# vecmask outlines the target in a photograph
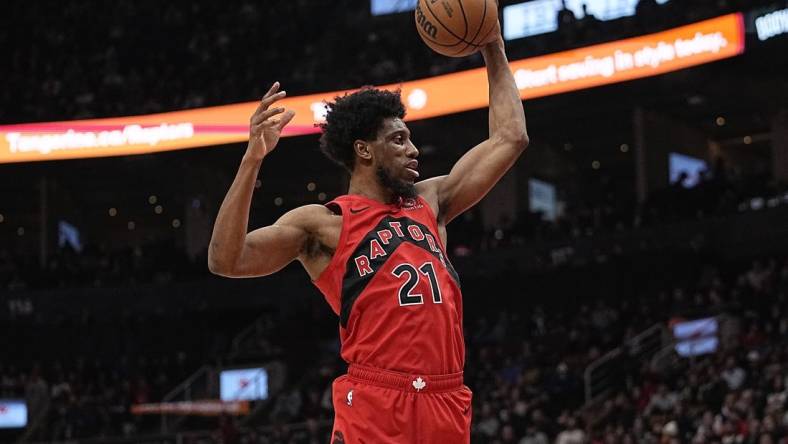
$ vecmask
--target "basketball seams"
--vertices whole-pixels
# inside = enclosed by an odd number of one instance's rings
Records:
[[[486,22],[494,17],[492,13],[488,14],[488,10],[492,8],[488,4],[489,0],[473,0],[467,7],[462,0],[452,2],[462,15],[462,22],[465,28],[462,37],[457,29],[462,26],[459,21],[459,17],[453,16],[442,17],[436,14],[436,10],[431,7],[432,3],[441,3],[434,0],[418,0],[418,4],[421,8],[426,19],[433,22],[433,28],[442,27],[445,32],[434,37],[419,25],[417,16],[417,30],[421,38],[435,51],[441,54],[452,57],[463,57],[478,51],[483,45],[476,42],[484,42],[495,28],[495,22],[485,30]],[[478,23],[471,39],[469,35],[471,26]],[[446,40],[450,40],[449,35],[458,41],[446,43]],[[447,19],[453,28],[447,27]],[[443,12],[438,5],[438,12]],[[451,0],[443,0],[449,4]],[[478,1],[484,3],[479,5]]]
[[[429,1],[422,1],[423,4],[427,6],[427,8],[432,15],[435,19],[437,23],[441,25],[447,32],[456,38],[460,40],[460,42],[453,44],[456,45],[463,42],[468,43],[470,42],[465,41],[464,37],[460,37],[452,31],[450,27],[443,23],[440,18],[432,9]],[[467,28],[466,31],[467,34]]]
[[[463,53],[471,47],[469,46],[475,46],[477,51],[481,45],[476,44],[475,41],[481,31],[482,27],[484,26],[487,10],[487,1],[483,0],[483,5],[484,3],[482,14],[479,25],[474,36],[471,40],[471,42],[467,42],[466,46],[461,50],[456,52],[455,54],[459,54]],[[462,4],[462,0],[456,0],[461,4]]]
[[[457,42],[449,44],[439,42],[424,34],[420,31],[419,32],[422,38],[426,40],[435,45],[445,47],[451,47],[463,44],[464,43],[469,43],[462,39],[461,39]]]
[[[495,29],[495,22],[493,22],[489,29],[485,33],[479,40],[482,42],[485,42],[488,37]],[[483,45],[476,45],[477,47],[481,47]]]
[[[463,36],[463,40],[467,37],[468,31],[468,21],[467,17],[465,13],[464,7],[462,3],[462,0],[457,0],[457,2],[460,8],[461,14],[462,12],[463,19],[465,26],[465,30]]]
[[[419,33],[424,40],[428,40],[431,43],[437,46],[445,47],[449,48],[455,46],[463,44],[463,43],[471,45],[478,46],[472,43],[462,39],[454,43],[448,44],[439,42],[435,40],[421,32],[421,30],[417,28]]]
[[[490,28],[483,36],[481,40],[481,41],[485,41],[486,39],[492,32],[495,28],[495,23],[493,23],[493,24]]]

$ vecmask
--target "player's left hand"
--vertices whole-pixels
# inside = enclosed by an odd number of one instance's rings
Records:
[[[247,155],[257,159],[262,159],[275,148],[280,138],[283,129],[290,122],[296,113],[291,110],[287,110],[283,107],[270,108],[274,103],[284,98],[287,94],[283,91],[279,91],[280,86],[279,82],[275,82],[264,96],[255,112],[250,119],[250,131],[249,144],[247,150]]]

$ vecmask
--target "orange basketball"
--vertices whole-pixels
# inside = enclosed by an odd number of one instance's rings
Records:
[[[492,40],[498,13],[496,0],[418,0],[415,12],[416,27],[423,41],[432,49],[441,54],[452,57],[461,57],[469,55],[475,52],[482,46]]]

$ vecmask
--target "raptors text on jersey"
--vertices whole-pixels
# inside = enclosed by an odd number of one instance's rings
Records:
[[[340,319],[341,356],[347,362],[396,371],[425,374],[444,374],[461,372],[464,364],[464,343],[462,331],[462,301],[459,279],[447,256],[438,232],[437,220],[428,203],[421,198],[404,199],[395,204],[386,204],[361,196],[346,194],[326,205],[344,218],[340,240],[331,262],[315,282]]]

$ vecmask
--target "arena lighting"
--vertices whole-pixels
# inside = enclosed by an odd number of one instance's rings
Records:
[[[6,163],[141,154],[189,148],[212,146],[248,140],[248,122],[259,101],[148,115],[115,118],[9,125],[0,126],[0,163]],[[743,17],[739,12],[657,33],[510,62],[522,99],[541,97],[662,74],[739,55],[744,51]],[[486,107],[488,103],[486,69],[480,68],[430,78],[382,86],[387,89],[401,89],[406,101],[409,121],[424,119]],[[326,109],[325,102],[347,91],[334,91],[317,94],[292,97],[281,100],[281,105],[297,112],[294,120],[284,129],[283,136],[296,136],[320,132],[316,124],[323,121]],[[286,89],[286,79],[281,79]]]
[[[370,0],[370,11],[372,15],[382,15],[402,12],[413,11],[415,8],[417,0]]]
[[[755,24],[758,40],[763,41],[781,34],[788,33],[788,8],[768,13],[758,17],[755,20]]]
[[[551,183],[532,178],[528,180],[529,194],[529,210],[532,212],[540,212],[544,220],[555,221],[558,216],[558,203],[556,187]]]
[[[585,3],[589,12],[599,20],[613,20],[621,17],[634,15],[638,0],[566,0],[567,8],[572,11],[578,19],[583,17],[582,5]],[[556,19],[557,13],[561,8],[561,0],[533,0],[503,7],[504,21],[504,32],[506,32],[507,18],[507,10],[513,10],[522,9],[518,13],[525,9],[530,21],[537,26],[557,25]],[[417,0],[370,0],[370,11],[372,15],[382,15],[403,12],[414,11]],[[660,4],[665,4],[668,0],[655,0]]]
[[[253,368],[245,368],[222,370],[220,373],[220,399],[225,402],[232,401],[240,401],[263,400],[268,398],[268,373],[266,369],[262,367],[255,367]]]
[[[694,157],[679,153],[671,152],[668,157],[669,167],[669,180],[671,184],[676,183],[682,176],[682,174],[686,175],[681,184],[684,188],[691,188],[698,184],[702,179],[703,172],[708,170],[708,165],[706,161]]]
[[[705,318],[692,320],[676,319],[672,319],[669,324],[672,329],[675,342],[675,350],[680,356],[689,357],[712,353],[716,350],[719,344],[718,331],[719,333],[719,323],[715,317]]]
[[[26,426],[28,422],[28,413],[26,403],[24,399],[0,399],[0,429],[22,428]]]
[[[506,40],[521,38],[551,32],[558,30],[558,13],[563,8],[561,0],[533,0],[503,7],[503,34]],[[566,8],[571,11],[578,20],[584,18],[583,4],[585,5],[589,14],[599,20],[604,21],[614,20],[622,17],[635,15],[638,0],[565,0]],[[666,4],[668,0],[655,0],[659,4]]]

